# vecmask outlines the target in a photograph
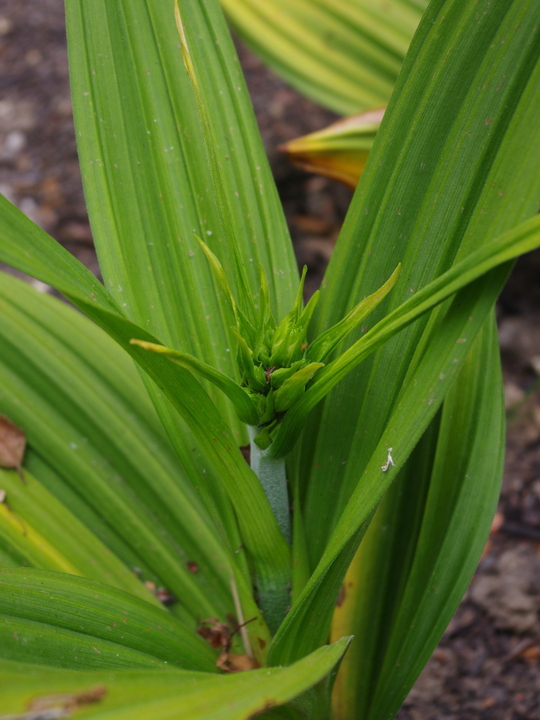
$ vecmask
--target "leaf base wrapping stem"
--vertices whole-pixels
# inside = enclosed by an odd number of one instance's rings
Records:
[[[285,458],[276,459],[270,458],[267,450],[261,450],[254,441],[254,437],[260,432],[260,428],[249,426],[250,448],[250,463],[252,468],[259,480],[282,532],[288,542],[291,542],[290,508],[287,488]]]
[[[249,426],[251,459],[250,463],[253,470],[258,477],[279,526],[287,541],[291,543],[291,534],[290,511],[286,480],[285,459],[274,460],[268,457],[266,451],[261,450],[254,441],[254,437],[261,431],[258,427]],[[280,582],[273,582],[268,579],[258,578],[259,603],[271,632],[275,633],[283,620],[290,605],[290,591]]]

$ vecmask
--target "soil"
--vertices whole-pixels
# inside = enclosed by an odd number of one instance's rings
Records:
[[[538,720],[540,714],[540,337],[537,331],[540,320],[540,254],[536,253],[519,262],[498,305],[509,427],[505,480],[493,531],[475,577],[449,627],[397,717],[401,720]],[[98,270],[80,182],[70,102],[62,0],[0,0],[0,191],[62,243],[97,275]],[[259,124],[291,228],[299,263],[310,265],[309,290],[314,291],[328,261],[352,194],[335,183],[293,169],[276,149],[279,144],[329,123],[336,117],[297,94],[267,70],[253,55],[239,44],[240,57],[245,70]]]

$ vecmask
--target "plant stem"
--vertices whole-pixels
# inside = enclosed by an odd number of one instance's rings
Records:
[[[251,467],[259,479],[279,526],[288,542],[291,543],[290,509],[287,488],[285,462],[285,458],[274,459],[267,456],[267,451],[261,450],[253,439],[260,431],[258,427],[249,426],[250,446],[250,461]]]

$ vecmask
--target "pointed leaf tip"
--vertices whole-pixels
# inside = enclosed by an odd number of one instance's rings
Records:
[[[311,343],[306,353],[306,359],[313,361],[324,361],[346,337],[356,328],[363,319],[377,307],[395,285],[401,270],[401,263],[399,263],[389,279],[377,291],[361,301],[338,323],[323,333]]]
[[[164,355],[172,362],[188,370],[197,374],[217,387],[227,396],[232,403],[238,416],[241,421],[251,425],[256,425],[260,419],[255,405],[248,394],[233,380],[223,373],[189,354],[174,350],[165,346],[132,338],[129,344],[141,347],[148,351]]]

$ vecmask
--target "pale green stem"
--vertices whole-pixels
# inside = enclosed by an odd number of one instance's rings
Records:
[[[290,507],[287,488],[285,462],[284,458],[277,459],[269,458],[266,451],[261,450],[254,441],[254,437],[260,432],[260,428],[249,426],[250,446],[250,461],[251,467],[259,479],[279,526],[288,542],[291,543]]]

